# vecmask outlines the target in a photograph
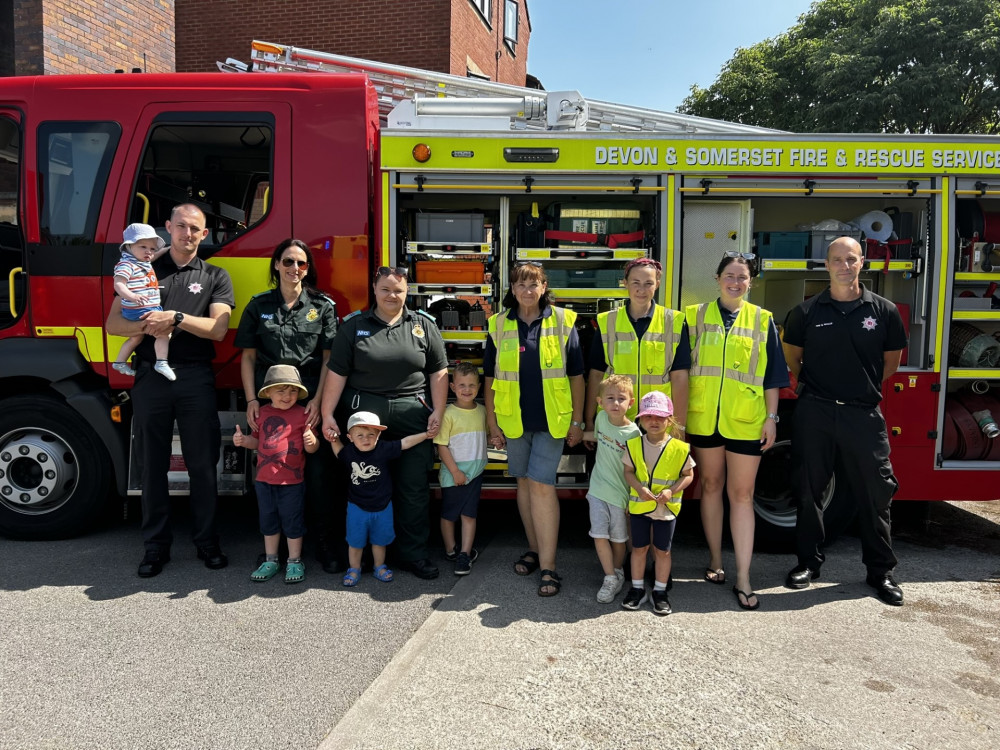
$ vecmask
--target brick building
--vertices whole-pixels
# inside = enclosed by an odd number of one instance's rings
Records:
[[[132,0],[128,2],[107,2],[103,0],[0,0],[0,75],[26,75],[111,72],[117,69],[129,70],[139,68],[151,72],[168,72],[174,70],[174,0]]]
[[[506,83],[525,85],[530,22],[526,0],[240,0],[176,0],[177,35],[176,70],[190,72],[216,70],[215,62],[230,57],[248,61],[251,41],[255,38],[334,53],[465,76],[470,74]]]

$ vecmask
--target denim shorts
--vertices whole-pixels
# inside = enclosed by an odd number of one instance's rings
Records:
[[[591,526],[589,534],[594,539],[607,539],[612,542],[619,543],[624,543],[628,541],[628,520],[626,510],[610,504],[588,493],[587,498],[589,505]]]
[[[527,478],[543,484],[556,485],[558,467],[565,445],[565,439],[555,438],[547,431],[524,432],[520,438],[507,439],[508,475],[517,478]]]
[[[271,536],[284,531],[286,538],[295,539],[303,537],[305,533],[304,513],[305,483],[282,485],[274,485],[255,480],[255,489],[258,503],[260,531],[265,536]]]
[[[132,321],[140,321],[142,315],[148,312],[162,311],[162,306],[150,306],[137,308],[123,307],[121,309],[122,316],[127,320]]]
[[[393,511],[391,502],[383,509],[379,511],[366,511],[352,502],[348,502],[347,513],[347,528],[346,539],[349,547],[363,550],[368,543],[378,546],[387,546],[394,541]]]
[[[441,515],[442,519],[452,522],[458,521],[460,516],[476,519],[477,515],[484,477],[485,475],[481,474],[462,486],[442,487],[442,506]]]
[[[633,548],[641,548],[649,546],[651,542],[655,548],[661,551],[670,551],[677,518],[669,521],[655,520],[643,514],[632,514],[630,518],[630,523]]]

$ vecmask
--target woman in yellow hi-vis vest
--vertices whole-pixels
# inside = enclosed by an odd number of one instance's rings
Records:
[[[559,523],[559,506],[555,486],[558,466],[564,444],[579,445],[583,434],[584,362],[575,326],[576,313],[552,305],[547,292],[547,278],[540,263],[525,262],[516,264],[511,273],[511,288],[503,301],[505,311],[490,317],[484,357],[485,401],[491,444],[496,448],[507,447],[509,475],[517,478],[517,503],[530,548],[514,565],[517,575],[527,576],[542,566],[539,596],[555,596],[562,584],[555,563]]]
[[[758,609],[759,601],[749,581],[755,522],[753,503],[755,479],[762,451],[770,449],[775,440],[779,389],[790,384],[779,335],[769,312],[744,300],[756,271],[753,254],[729,251],[722,259],[715,272],[721,294],[716,301],[687,307],[686,314],[691,340],[687,440],[693,446],[702,484],[701,515],[711,559],[703,577],[711,583],[723,584],[726,580],[722,562],[723,488],[730,500],[730,527],[736,560],[736,583],[733,588],[741,609]]]
[[[629,376],[633,382],[635,402],[626,416],[634,421],[641,397],[652,391],[661,391],[670,396],[678,414],[683,419],[687,410],[690,345],[684,313],[655,304],[655,297],[661,281],[661,267],[659,262],[648,258],[639,258],[628,262],[623,270],[628,299],[627,305],[599,314],[597,318],[598,329],[593,335],[588,362],[589,369],[585,416],[588,430],[593,430],[600,384],[608,375],[617,374]]]

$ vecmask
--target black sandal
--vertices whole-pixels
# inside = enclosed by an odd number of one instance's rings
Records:
[[[538,595],[544,597],[549,597],[557,595],[561,588],[561,577],[555,571],[546,569],[541,571],[541,579],[538,591]],[[555,590],[548,591],[544,590],[548,588]]]
[[[755,592],[748,593],[741,590],[735,585],[733,587],[733,591],[736,596],[739,607],[744,610],[753,611],[759,609],[760,601]],[[756,598],[756,604],[750,605],[750,598]]]
[[[519,560],[514,563],[514,572],[520,576],[527,576],[539,569],[539,558],[538,553],[530,550],[522,554]]]

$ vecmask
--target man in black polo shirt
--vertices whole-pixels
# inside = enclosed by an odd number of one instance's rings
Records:
[[[786,587],[804,589],[818,576],[825,557],[821,549],[824,539],[822,495],[832,476],[837,457],[848,470],[838,481],[847,481],[859,508],[859,525],[868,584],[874,588],[882,602],[901,607],[904,595],[892,576],[896,561],[890,541],[890,504],[898,485],[892,470],[885,422],[879,407],[882,383],[897,370],[907,339],[902,319],[894,303],[867,290],[858,280],[864,261],[860,243],[849,237],[840,237],[829,246],[826,260],[831,286],[793,309],[786,318],[783,343],[787,364],[800,381],[800,395],[794,414],[794,487],[798,496],[797,535],[798,565],[787,574]]]
[[[233,285],[226,270],[207,264],[196,256],[199,244],[208,234],[204,213],[194,205],[186,204],[175,207],[166,226],[171,238],[170,250],[153,263],[161,291],[162,311],[147,313],[141,321],[129,322],[120,315],[120,299],[114,301],[106,325],[108,334],[126,336],[146,333],[135,354],[138,360],[136,381],[131,394],[134,407],[134,430],[141,442],[143,474],[142,523],[145,555],[138,569],[139,577],[155,577],[169,559],[172,540],[168,478],[174,420],[178,426],[183,457],[189,474],[194,538],[198,557],[211,569],[224,568],[229,562],[219,546],[215,526],[217,495],[216,467],[221,451],[221,431],[218,417],[212,361],[215,353],[214,342],[224,339],[234,303]],[[154,372],[154,335],[172,332],[169,361],[176,374],[176,381],[170,381]]]

